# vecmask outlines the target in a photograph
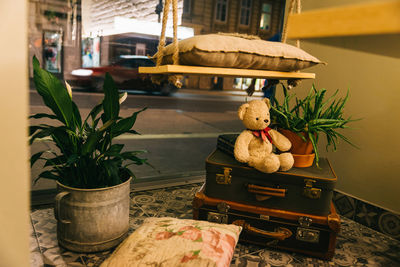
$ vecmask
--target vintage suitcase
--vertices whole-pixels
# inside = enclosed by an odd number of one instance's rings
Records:
[[[334,254],[337,234],[340,228],[340,217],[338,216],[332,203],[330,205],[330,214],[323,216],[314,215],[267,208],[207,197],[202,191],[195,194],[193,202],[193,218],[195,219],[221,223],[232,223],[244,227],[239,238],[239,242],[244,242],[301,253],[325,259],[331,259]]]
[[[234,156],[234,147],[236,140],[239,135],[239,133],[235,134],[223,134],[218,136],[217,141],[217,148],[222,151],[228,154],[229,155]]]
[[[325,158],[320,158],[319,167],[315,166],[304,168],[293,168],[286,172],[278,172],[269,174],[261,172],[237,161],[231,156],[217,149],[206,159],[206,183],[205,194],[210,197],[228,200],[253,205],[304,213],[319,215],[328,215],[330,211],[330,205],[337,178],[327,159]]]

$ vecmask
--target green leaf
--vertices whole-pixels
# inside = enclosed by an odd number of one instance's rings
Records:
[[[54,131],[54,128],[45,128],[47,129],[43,129],[43,130],[38,132],[33,135],[32,136],[29,141],[30,146],[36,139],[51,136],[51,135]]]
[[[197,251],[193,251],[193,256],[198,255],[200,255],[198,254],[202,251],[200,250],[195,250]]]
[[[35,125],[33,126],[29,126],[29,136],[32,136],[36,131],[41,130],[48,129],[52,126],[46,125]]]
[[[30,160],[31,166],[32,167],[37,160],[42,156],[42,154],[46,152],[47,151],[43,151],[36,153],[33,155],[32,155]]]
[[[53,75],[45,70],[40,68],[40,64],[36,57],[33,58],[34,81],[37,92],[41,95],[45,105],[51,109],[60,121],[64,123],[68,127],[72,127],[74,122],[74,115],[72,109],[72,101],[66,89],[62,83]]]
[[[58,120],[58,117],[52,114],[41,113],[37,113],[37,114],[32,115],[28,117],[29,119],[33,118],[34,119],[38,119],[45,118],[54,119]]]
[[[103,134],[103,132],[93,132],[91,133],[90,133],[85,143],[83,144],[82,149],[82,155],[86,155],[94,152],[96,145]]]
[[[112,132],[113,136],[115,136],[115,137],[127,132],[131,129],[136,121],[137,117],[137,115],[147,109],[147,106],[139,111],[135,112],[129,117],[121,120],[116,123],[115,127],[113,127]]]
[[[35,178],[34,183],[35,185],[40,178],[44,178],[54,180],[59,180],[59,177],[52,173],[54,172],[51,171],[45,171],[41,173],[40,173],[36,179]]]
[[[76,133],[67,128],[63,126],[59,127],[54,128],[51,136],[53,140],[62,153],[68,155],[72,153],[76,153],[78,150],[78,138],[76,135]]]
[[[308,137],[311,142],[313,146],[314,152],[315,154],[316,166],[319,166],[319,154],[317,145],[317,141],[315,140],[315,136],[311,133],[309,131],[308,136]]]
[[[91,118],[93,122],[94,122],[97,116],[103,109],[103,104],[101,103],[99,104],[97,104],[90,112],[86,118],[84,122],[85,125],[90,117]]]
[[[134,130],[130,130],[125,133],[128,133],[140,135],[140,133]]]
[[[60,155],[58,156],[57,156],[53,158],[47,159],[46,163],[45,163],[44,167],[53,166],[55,166],[65,164],[66,160],[66,159],[65,155]]]
[[[110,120],[106,122],[99,130],[100,131],[104,131],[108,129],[109,128],[114,124],[115,120]]]
[[[104,154],[106,156],[116,156],[120,155],[120,153],[124,146],[123,144],[115,144],[111,146]]]
[[[131,152],[124,152],[120,154],[120,157],[125,160],[130,160],[134,162],[134,164],[139,165],[141,165],[147,161],[146,159],[142,159],[136,156],[136,154],[137,153],[129,151]]]
[[[73,154],[69,156],[66,162],[67,165],[70,165],[78,160],[79,158],[77,154]]]
[[[79,109],[75,103],[75,102],[72,101],[72,107],[74,115],[74,119],[75,127],[80,130],[82,127],[82,120],[81,115]]]
[[[110,74],[106,72],[104,83],[104,90],[105,96],[103,102],[103,107],[104,111],[105,121],[108,121],[112,119],[117,119],[119,114],[120,105],[119,104],[119,95],[118,90]]]

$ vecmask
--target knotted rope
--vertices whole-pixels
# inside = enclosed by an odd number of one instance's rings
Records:
[[[296,13],[299,14],[301,13],[301,0],[291,0],[288,11],[289,15],[294,13],[294,9],[296,5]],[[287,80],[287,84],[288,90],[297,86],[301,83],[301,79],[289,79]],[[287,28],[288,20],[285,20],[285,21],[282,32],[282,42],[285,43],[286,43],[287,37]],[[300,40],[298,39],[296,39],[296,47],[300,48]]]
[[[165,0],[165,5],[163,11],[162,28],[158,47],[158,51],[156,54],[157,59],[156,62],[156,66],[162,65],[164,55],[164,51],[166,40],[166,29],[171,1],[172,1],[173,21],[173,47],[174,51],[172,57],[174,65],[179,65],[179,50],[177,34],[178,14],[178,10],[177,6],[178,0],[169,0]],[[176,87],[180,88],[183,84],[179,81],[182,77],[179,75],[169,75],[167,80],[176,86]],[[166,80],[165,75],[152,75],[152,81],[157,84],[160,84]]]

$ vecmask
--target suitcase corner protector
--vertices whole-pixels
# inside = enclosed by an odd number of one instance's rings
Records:
[[[340,216],[338,214],[334,213],[335,214],[329,214],[327,218],[328,222],[328,225],[331,230],[337,233],[340,231]]]

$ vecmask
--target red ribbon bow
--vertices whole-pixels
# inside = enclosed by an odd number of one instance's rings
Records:
[[[268,127],[264,128],[266,129],[260,130],[252,130],[252,133],[257,137],[261,137],[263,141],[267,141],[266,140],[267,137],[268,139],[272,144],[272,138],[270,134],[269,135],[269,131],[272,129]]]

